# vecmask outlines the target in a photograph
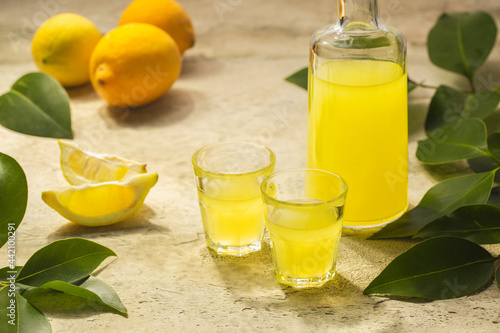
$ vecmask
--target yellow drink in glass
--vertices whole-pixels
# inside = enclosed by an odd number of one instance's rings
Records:
[[[211,197],[199,190],[199,201],[203,219],[204,227],[208,236],[209,246],[216,246],[228,247],[229,253],[232,248],[238,249],[245,246],[252,246],[256,241],[260,243],[264,230],[263,203],[259,192],[254,190],[259,188],[260,183],[255,180],[252,185],[241,180],[233,180],[227,179],[226,181],[222,180],[216,180],[224,185],[219,187],[216,197]]]
[[[342,175],[349,187],[349,197],[347,202],[344,223],[345,227],[365,227],[383,224],[399,217],[407,208],[408,161],[407,152],[407,76],[398,64],[387,61],[365,60],[332,60],[319,65],[315,73],[310,72],[309,86],[308,152],[307,167],[327,170]]]
[[[308,279],[315,276],[317,280],[330,279],[335,273],[337,250],[342,230],[342,215],[341,208],[317,206],[312,203],[321,201],[310,200],[302,203],[309,203],[313,205],[277,207],[266,222],[272,241],[277,270],[282,278],[292,277],[305,280],[304,287],[309,283]]]
[[[278,282],[297,288],[319,287],[334,276],[335,272],[339,242],[342,233],[343,213],[347,188],[342,178],[330,172],[312,169],[297,169],[278,172],[270,176],[262,183],[261,188],[263,199],[267,207],[265,211],[266,224],[271,240],[273,257]]]
[[[274,170],[275,156],[273,152],[266,147],[248,142],[226,142],[207,146],[197,151],[193,156],[192,161],[195,173],[200,207],[207,246],[219,254],[241,256],[260,250],[265,227],[264,216],[264,207],[260,192],[260,182]]]

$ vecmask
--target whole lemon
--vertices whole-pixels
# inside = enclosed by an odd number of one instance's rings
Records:
[[[181,54],[174,40],[165,32],[159,28],[149,24],[139,23],[132,23],[118,27],[104,35],[95,47],[90,60],[90,75],[92,84],[97,93],[110,104],[117,107],[134,107],[144,105],[155,100],[164,94],[172,85],[179,75],[181,70]]]
[[[89,60],[94,47],[102,36],[96,26],[86,18],[76,14],[68,13],[63,13],[55,16],[49,19],[41,25],[35,34],[32,43],[32,54],[35,62],[39,70],[52,76],[56,79],[63,85],[68,87],[81,85],[89,81],[89,74],[88,72]]]
[[[171,0],[135,0],[124,11],[120,19],[119,25],[135,22],[146,23],[154,25],[166,31],[176,42],[181,53],[193,46],[195,42],[195,36],[193,26],[190,18],[187,12],[178,2]]]

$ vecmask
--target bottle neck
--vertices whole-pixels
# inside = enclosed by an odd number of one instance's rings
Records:
[[[371,30],[379,28],[378,11],[378,0],[338,0],[338,15],[340,24],[344,29],[353,30]]]

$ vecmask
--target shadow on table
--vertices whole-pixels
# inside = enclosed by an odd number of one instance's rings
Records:
[[[233,295],[235,309],[241,308],[242,317],[261,314],[265,312],[282,313],[280,315],[300,318],[313,331],[318,324],[327,321],[331,322],[331,328],[358,329],[362,332],[372,322],[379,322],[380,326],[390,328],[401,324],[404,318],[397,316],[383,316],[388,312],[392,311],[391,299],[363,295],[363,288],[347,277],[348,273],[338,266],[336,276],[320,288],[315,288],[298,290],[280,284],[276,281],[269,243],[265,242],[261,251],[244,257],[222,257],[210,251],[206,255],[215,265],[224,284],[225,290]],[[358,249],[364,252],[370,252],[370,243],[362,238],[348,237],[353,242],[363,246]],[[258,330],[259,326],[253,323],[250,316],[243,326],[243,332],[252,332]],[[414,303],[422,301],[403,299]],[[387,318],[380,322],[381,317]]]
[[[157,100],[149,104],[135,108],[118,108],[108,105],[103,106],[99,111],[99,115],[103,118],[111,122],[111,126],[128,127],[134,128],[145,127],[158,127],[171,125],[180,122],[189,116],[194,109],[195,92],[174,87],[164,95]],[[196,97],[197,100],[202,97]]]
[[[234,293],[236,297],[245,298],[245,295],[251,295],[266,294],[266,303],[270,299],[282,301],[285,300],[296,302],[300,302],[303,297],[319,297],[326,295],[332,296],[347,292],[361,292],[361,290],[344,277],[341,272],[338,271],[333,279],[320,288],[315,288],[298,290],[282,285],[278,283],[275,274],[270,245],[268,241],[264,241],[261,251],[242,257],[219,256],[213,251],[209,251],[210,256],[224,281],[227,288]]]
[[[163,225],[158,225],[150,222],[150,219],[156,214],[155,211],[145,204],[144,204],[142,208],[134,215],[120,222],[108,226],[90,227],[84,226],[71,222],[69,222],[63,225],[48,236],[48,240],[51,242],[60,239],[70,237],[82,237],[90,239],[106,236],[120,236],[128,234],[146,233],[154,231],[155,232],[166,233],[170,231],[168,228]]]
[[[221,277],[229,289],[234,290],[242,289],[250,293],[254,290],[267,289],[268,285],[275,281],[270,245],[267,241],[263,241],[261,251],[252,253],[242,257],[226,256],[219,256],[212,250],[208,250],[208,254],[218,270]]]
[[[188,56],[183,57],[182,70],[179,79],[180,81],[185,80],[194,79],[198,79],[201,77],[213,77],[216,73],[220,73],[224,67],[224,63],[217,59],[212,59],[206,58],[202,56],[196,56],[192,57]]]
[[[343,276],[341,272],[337,271],[333,279],[329,281],[319,288],[310,288],[298,290],[288,286],[280,285],[280,286],[288,301],[292,304],[300,305],[300,303],[310,303],[311,298],[315,298],[321,303],[321,298],[344,297],[347,295],[358,293],[362,293],[362,289],[361,289]],[[331,304],[335,306],[335,303]]]
[[[93,87],[90,82],[89,83],[79,86],[75,87],[65,88],[71,100],[74,101],[84,102],[99,99],[99,98]]]

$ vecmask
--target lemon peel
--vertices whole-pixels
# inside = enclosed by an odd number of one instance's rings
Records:
[[[134,214],[142,205],[149,191],[158,181],[158,173],[144,173],[130,177],[124,181],[114,181],[95,184],[87,184],[76,186],[71,186],[61,190],[47,191],[42,192],[42,200],[61,215],[71,221],[86,226],[103,226],[112,224],[121,221]]]
[[[135,0],[125,9],[120,19],[119,25],[123,25],[129,23],[145,23],[157,26],[169,34],[174,39],[178,46],[181,53],[194,46],[195,42],[195,34],[191,18],[185,8],[179,2],[172,0]]]
[[[106,154],[100,154],[94,153],[81,149],[78,145],[65,141],[58,140],[61,153],[60,163],[63,174],[67,181],[72,185],[81,185],[91,183],[98,183],[112,181],[124,180],[134,175],[146,173],[147,169],[145,164],[115,156]]]
[[[59,81],[63,86],[70,87],[78,86],[89,82],[89,74],[88,69],[91,54],[95,46],[101,38],[101,34],[93,22],[80,15],[69,13],[63,13],[52,17],[42,24],[33,37],[31,50],[34,61],[39,70],[50,75]]]
[[[91,55],[89,69],[91,82],[98,95],[114,107],[137,107],[148,104],[164,95],[171,87],[180,75],[182,64],[181,54],[176,43],[169,34],[155,26],[143,23],[129,23],[115,28],[102,37],[95,47]]]

